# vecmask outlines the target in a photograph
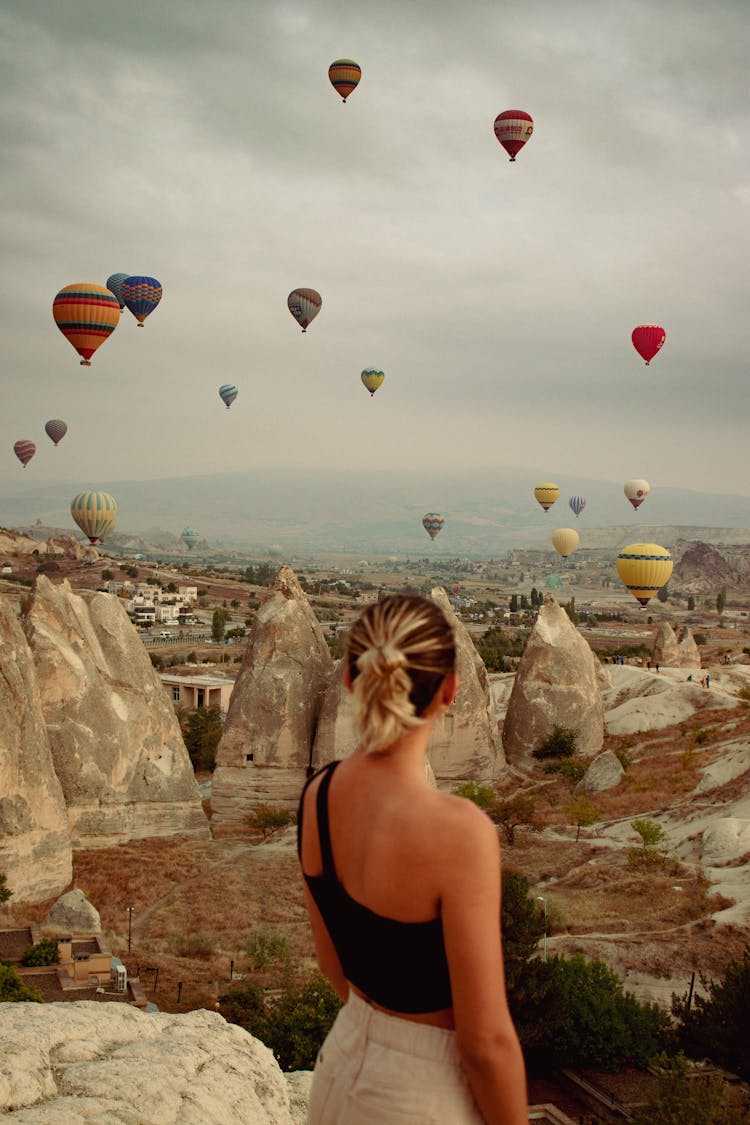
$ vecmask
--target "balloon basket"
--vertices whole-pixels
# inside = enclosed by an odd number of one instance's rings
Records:
[[[89,367],[91,366],[91,362],[90,361],[85,359],[81,359],[80,364],[81,366],[85,366]]]

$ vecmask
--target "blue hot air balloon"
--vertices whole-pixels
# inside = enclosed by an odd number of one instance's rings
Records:
[[[578,518],[580,514],[586,507],[586,502],[585,498],[579,495],[574,495],[569,500],[569,506],[576,516]]]
[[[162,287],[160,282],[152,277],[135,275],[126,278],[120,285],[120,299],[136,318],[141,328],[146,318],[158,305],[162,297]]]
[[[235,385],[229,384],[224,384],[219,387],[219,395],[226,406],[228,410],[238,395],[238,389]]]

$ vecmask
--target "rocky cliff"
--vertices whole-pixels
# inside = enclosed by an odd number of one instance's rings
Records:
[[[64,795],[73,847],[105,846],[137,838],[182,834],[210,836],[191,764],[185,748],[173,708],[137,634],[116,596],[99,593],[85,598],[74,593],[67,581],[57,586],[41,575],[21,620],[34,660],[40,698],[55,770]]]
[[[678,635],[668,622],[662,622],[656,633],[651,652],[651,663],[661,667],[686,668],[700,668],[701,662],[699,651],[689,628],[683,628]]]
[[[718,550],[704,542],[699,541],[687,545],[679,561],[675,566],[670,585],[678,592],[689,593],[717,594],[724,587],[734,587],[741,583],[741,577]]]
[[[334,664],[315,614],[290,567],[281,567],[272,590],[258,609],[231,700],[224,731],[218,750],[212,788],[212,813],[217,822],[237,820],[259,803],[272,802],[295,807],[310,766],[317,723]]]
[[[35,902],[59,894],[68,884],[72,876],[72,851],[63,793],[54,768],[31,651],[16,617],[6,600],[0,597],[0,871],[5,874],[15,902]]]

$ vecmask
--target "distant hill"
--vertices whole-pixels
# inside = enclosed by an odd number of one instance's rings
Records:
[[[102,481],[97,484],[118,499],[118,535],[169,545],[185,526],[196,528],[211,545],[265,553],[274,547],[286,551],[332,551],[487,556],[512,548],[544,546],[555,527],[572,526],[581,532],[582,546],[606,549],[641,539],[673,546],[678,538],[715,543],[750,543],[750,498],[656,487],[637,513],[623,496],[622,483],[557,477],[562,496],[546,515],[532,498],[533,485],[545,477],[518,470],[430,474],[402,473],[393,470],[361,471],[345,465],[340,472],[289,469],[141,481]],[[65,485],[27,480],[0,483],[0,526],[27,526],[40,520],[44,526],[70,527],[69,498],[92,482]],[[447,518],[441,535],[431,544],[420,524],[426,511],[440,511]],[[572,494],[583,494],[589,503],[577,521],[566,501]]]

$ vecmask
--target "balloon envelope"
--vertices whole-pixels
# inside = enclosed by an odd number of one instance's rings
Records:
[[[627,498],[635,510],[646,499],[650,492],[650,486],[648,481],[641,479],[634,479],[626,482],[624,486],[624,493]]]
[[[56,446],[65,435],[68,428],[66,423],[59,419],[50,419],[45,425],[45,431]]]
[[[163,291],[160,282],[153,277],[134,275],[123,280],[121,284],[121,299],[138,321],[141,328],[146,318],[157,306],[162,298]]]
[[[345,104],[347,98],[357,86],[361,78],[361,68],[355,61],[348,59],[340,59],[333,62],[330,66],[328,72],[329,80]]]
[[[555,549],[563,558],[567,558],[577,547],[579,543],[579,535],[574,529],[566,528],[560,528],[555,531],[551,538],[552,543]]]
[[[430,512],[425,514],[422,520],[422,524],[432,541],[440,531],[444,525],[445,519],[440,513]]]
[[[197,530],[189,528],[185,528],[181,534],[181,538],[189,550],[191,551],[201,536]]]
[[[515,161],[517,154],[531,136],[533,132],[533,120],[529,114],[521,110],[507,110],[497,116],[494,123],[494,132],[497,139],[509,155],[511,161]]]
[[[302,327],[302,332],[306,331],[307,327],[318,314],[322,305],[322,297],[316,290],[307,288],[299,288],[292,291],[288,297],[288,308],[292,315]]]
[[[558,498],[560,493],[559,487],[555,483],[545,482],[537,485],[534,490],[534,497],[544,510],[548,511]]]
[[[53,316],[58,328],[82,358],[81,365],[89,366],[91,357],[96,350],[109,336],[119,322],[120,310],[117,298],[108,288],[91,283],[74,283],[63,288],[55,297],[53,303]]]
[[[72,518],[93,544],[109,535],[114,528],[116,522],[117,506],[113,497],[106,492],[92,491],[86,491],[76,496],[71,503],[71,512]]]
[[[238,389],[236,386],[229,384],[224,384],[219,387],[219,395],[226,406],[228,410],[237,397],[238,393]]]
[[[114,294],[118,301],[119,306],[121,310],[125,307],[121,292],[122,282],[128,279],[131,275],[127,273],[116,273],[109,276],[106,283],[106,287]]]
[[[580,514],[586,507],[586,502],[585,498],[579,495],[570,497],[569,502],[569,507],[578,518]]]
[[[361,380],[366,389],[369,391],[371,396],[374,395],[375,391],[380,387],[384,380],[384,371],[374,368],[366,368],[361,373]]]
[[[635,543],[624,548],[617,556],[616,565],[621,581],[641,605],[645,606],[653,595],[666,584],[672,574],[673,560],[668,550],[654,543]]]
[[[631,336],[632,342],[636,350],[645,361],[648,366],[651,360],[663,346],[666,338],[665,330],[660,325],[640,325],[634,329]]]
[[[35,443],[27,439],[22,439],[14,442],[14,452],[21,463],[24,468],[33,457],[36,451],[36,447]]]

